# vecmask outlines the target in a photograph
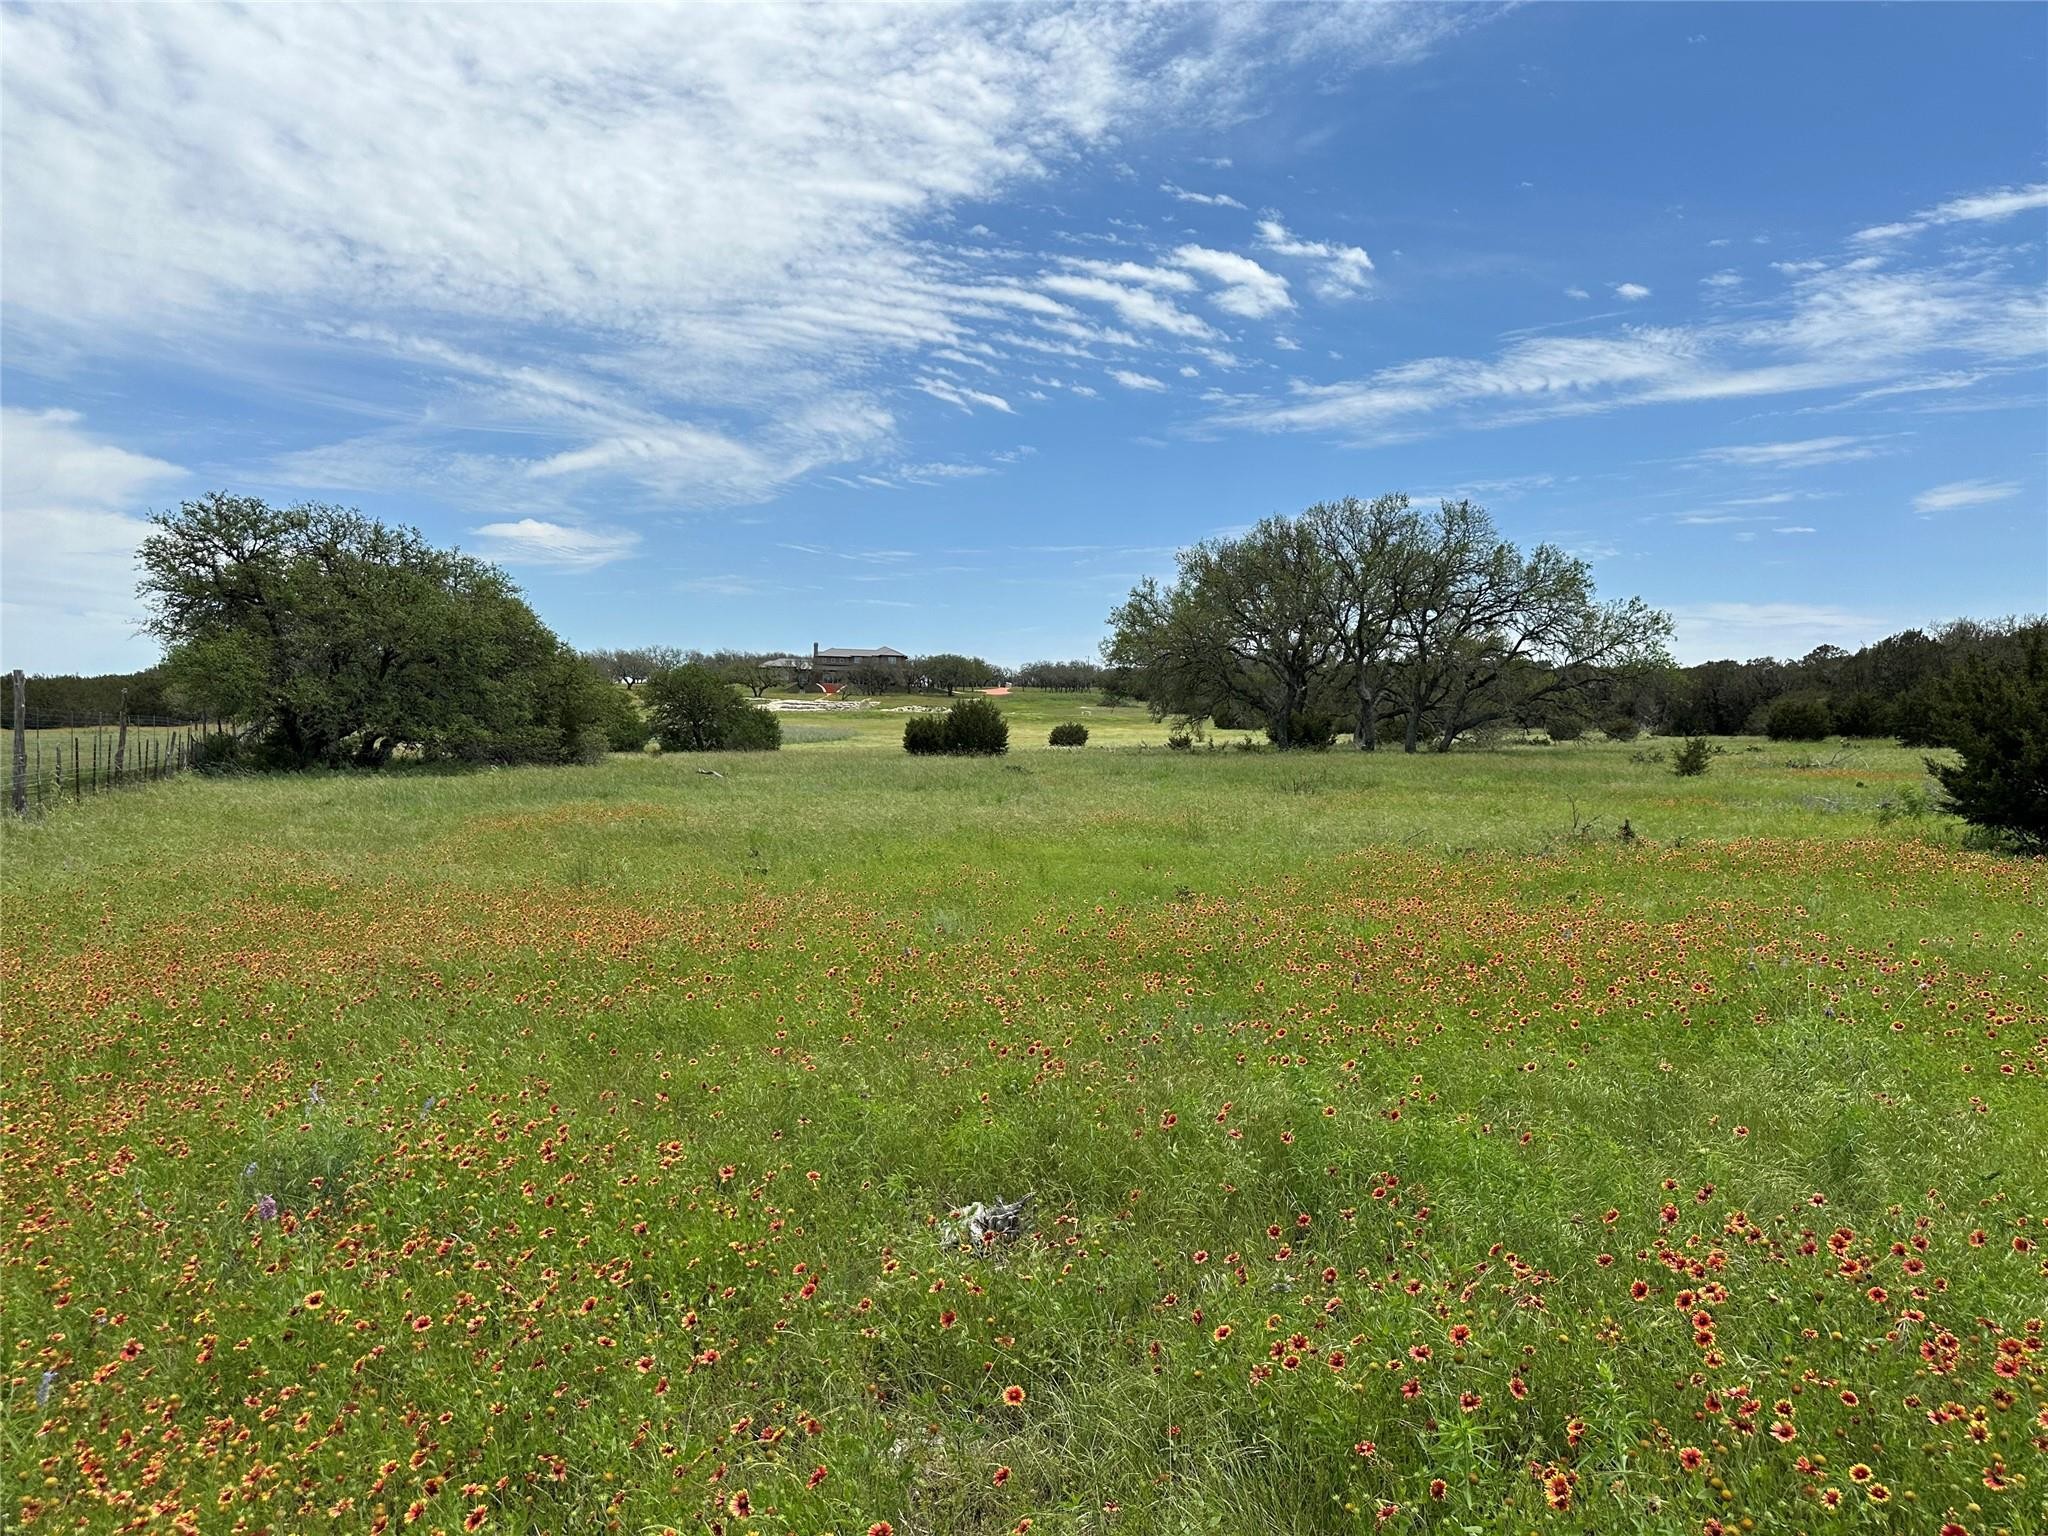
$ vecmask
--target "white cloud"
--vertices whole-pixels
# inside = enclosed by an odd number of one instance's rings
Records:
[[[1815,535],[1818,531],[1815,527],[1802,525],[1786,525],[1777,527],[1771,530],[1774,534],[1783,535]]]
[[[1725,446],[1704,451],[1694,456],[1697,463],[1749,468],[1798,469],[1871,458],[1886,450],[1881,440],[1848,436],[1831,436],[1810,439]]]
[[[612,475],[648,511],[766,496],[816,466],[887,450],[902,427],[879,404],[941,352],[995,368],[984,332],[1027,320],[1096,337],[1066,301],[1108,304],[1130,328],[1201,340],[1215,333],[1148,285],[1071,292],[995,272],[985,230],[952,247],[929,232],[957,204],[992,201],[1157,123],[1229,121],[1278,66],[1328,56],[1349,70],[1415,58],[1470,19],[1383,7],[1323,10],[769,7],[478,10],[450,8],[7,7],[0,11],[5,207],[0,243],[15,356],[32,334],[56,350],[114,359],[145,347],[174,348],[267,378],[303,379],[307,353],[343,353],[352,396],[407,424],[297,462],[305,473],[409,465],[415,492],[471,495],[504,482],[529,495],[587,473]],[[819,401],[853,400],[880,433],[782,430]],[[1004,391],[955,388],[952,403],[999,410]]]
[[[929,374],[915,381],[913,387],[919,391],[970,413],[976,405],[1014,415],[1014,409],[1006,399],[988,392],[957,384],[937,375]]]
[[[1867,257],[1801,272],[1777,297],[1682,326],[1625,325],[1604,333],[1563,336],[1523,330],[1491,357],[1424,357],[1332,384],[1295,380],[1282,391],[1217,399],[1211,425],[1336,434],[1359,443],[1384,442],[1432,427],[1504,426],[1646,405],[1883,388],[1912,378],[1990,376],[1986,365],[2031,366],[2048,354],[2048,296],[2013,277],[1997,254],[1968,253],[1934,266],[1892,270]]]
[[[1127,325],[1192,338],[1208,338],[1217,335],[1211,326],[1147,287],[1131,287],[1091,275],[1055,273],[1040,277],[1041,285],[1051,291],[1076,300],[1099,303],[1112,308]]]
[[[1286,279],[1245,256],[1189,244],[1175,250],[1171,259],[1179,266],[1199,273],[1220,286],[1210,299],[1216,307],[1234,315],[1253,319],[1294,309]]]
[[[1880,244],[1903,238],[1927,228],[1962,222],[2000,221],[2019,213],[2048,208],[2048,182],[1956,197],[1917,214],[1910,220],[1872,226],[1856,233],[1852,238],[1867,244]]]
[[[1128,260],[1112,262],[1086,258],[1065,258],[1063,266],[1110,282],[1139,284],[1147,287],[1162,288],[1181,293],[1192,293],[1199,289],[1199,282],[1188,272],[1168,267],[1150,266]]]
[[[514,521],[485,524],[471,531],[483,541],[477,552],[485,558],[509,564],[580,570],[594,569],[630,555],[640,542],[640,535],[629,530],[576,527],[529,517]]]
[[[135,596],[135,551],[150,527],[137,513],[139,499],[187,477],[187,471],[165,461],[121,448],[88,432],[76,411],[0,409],[0,537],[0,654],[8,667],[34,672],[106,672],[147,666],[157,655],[157,645],[137,635],[142,612]]]
[[[1126,389],[1136,391],[1156,392],[1164,391],[1167,387],[1160,379],[1138,372],[1118,369],[1112,370],[1109,375],[1113,380]]]
[[[1160,190],[1181,202],[1243,210],[1246,205],[1229,196],[1221,194],[1206,194],[1182,188],[1171,182],[1161,184]]]
[[[1368,253],[1359,247],[1319,241],[1303,240],[1292,234],[1276,217],[1260,219],[1257,225],[1258,243],[1278,256],[1315,262],[1320,267],[1315,286],[1320,296],[1332,299],[1345,297],[1363,291],[1369,286],[1374,266]]]
[[[1580,301],[1590,300],[1590,293],[1584,288],[1573,284],[1564,290],[1565,296]]]
[[[1825,643],[1853,649],[1894,631],[1898,626],[1889,620],[1830,605],[1776,602],[1718,601],[1671,606],[1674,628],[1673,652],[1682,664],[1721,659],[1743,660],[1765,656],[1798,657]]]
[[[1726,293],[1742,286],[1744,282],[1743,275],[1732,269],[1725,269],[1701,278],[1701,285],[1711,292]]]
[[[2010,499],[2020,494],[2022,488],[2017,482],[1976,479],[1953,482],[1933,487],[1916,495],[1913,501],[1913,511],[1923,515],[1989,504]]]
[[[1632,282],[1622,282],[1612,285],[1613,291],[1617,297],[1629,302],[1637,302],[1649,298],[1652,291],[1645,286]]]

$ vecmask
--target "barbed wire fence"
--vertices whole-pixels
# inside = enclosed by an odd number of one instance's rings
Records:
[[[18,817],[41,811],[67,797],[80,802],[85,796],[121,787],[167,779],[190,770],[203,757],[210,739],[226,731],[224,724],[186,717],[129,713],[124,703],[114,712],[35,710],[22,670],[10,674],[11,749],[0,763],[0,800]]]

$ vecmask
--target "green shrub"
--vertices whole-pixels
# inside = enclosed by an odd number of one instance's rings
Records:
[[[1632,715],[1618,715],[1603,722],[1601,728],[1605,736],[1610,740],[1620,742],[1634,741],[1640,733],[1640,725]]]
[[[1836,731],[1846,737],[1862,739],[1883,737],[1891,733],[1891,715],[1884,702],[1878,695],[1868,691],[1858,691],[1839,701],[1834,710],[1834,724]]]
[[[1292,736],[1287,745],[1290,749],[1327,750],[1333,745],[1340,728],[1339,724],[1332,716],[1310,714],[1299,717],[1294,723]],[[1279,745],[1273,725],[1268,724],[1266,728],[1268,739]]]
[[[722,749],[733,751],[778,751],[782,743],[782,729],[779,716],[775,713],[735,699],[736,707],[726,719]]]
[[[987,697],[963,699],[951,706],[946,717],[948,751],[962,755],[1001,755],[1007,751],[1008,725],[999,707]]]
[[[603,732],[609,752],[636,752],[642,750],[653,734],[653,730],[632,694],[625,687],[607,681],[602,684],[597,695],[596,723]]]
[[[1800,740],[1806,741],[1821,740],[1831,733],[1832,723],[1828,708],[1824,700],[1818,698],[1789,696],[1776,701],[1770,708],[1765,725],[1766,734],[1774,741]]]
[[[731,685],[703,665],[691,664],[657,673],[643,686],[657,737],[665,751],[718,751],[775,750],[781,746],[781,724],[774,714],[757,708],[736,696]]]
[[[1547,723],[1545,729],[1551,741],[1557,743],[1576,741],[1582,737],[1587,727],[1584,721],[1568,717],[1553,720]]]
[[[1212,725],[1217,732],[1224,733],[1257,730],[1262,722],[1255,714],[1234,700],[1225,700],[1215,705],[1211,717]]]
[[[1943,681],[1937,706],[1939,732],[1961,756],[1959,765],[1930,761],[1927,766],[1945,793],[1945,808],[2021,852],[2048,855],[2048,626],[2035,628],[2025,641],[2020,665],[1991,665],[1981,657],[1970,657]]]
[[[910,717],[906,722],[903,740],[905,751],[913,755],[941,755],[949,751],[946,717],[934,714],[918,714]]]
[[[1056,747],[1080,747],[1085,745],[1089,736],[1088,728],[1083,724],[1076,722],[1068,722],[1054,726],[1049,735],[1049,745]]]
[[[905,723],[904,749],[913,755],[999,755],[1007,751],[1008,725],[999,708],[985,696],[958,700],[943,716],[918,714]]]
[[[233,773],[254,766],[252,754],[243,740],[231,732],[210,732],[194,736],[191,745],[190,766],[201,774]],[[129,763],[138,761],[136,747],[131,744]]]
[[[1191,751],[1194,745],[1194,737],[1185,727],[1175,727],[1169,734],[1166,744],[1170,750],[1182,752]]]
[[[1675,775],[1683,777],[1702,776],[1709,770],[1712,753],[1711,745],[1706,738],[1697,736],[1688,739],[1673,757],[1672,770]]]

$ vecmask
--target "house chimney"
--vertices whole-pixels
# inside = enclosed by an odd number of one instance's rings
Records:
[[[820,648],[819,643],[814,640],[813,645],[813,659],[815,664],[819,655]]]

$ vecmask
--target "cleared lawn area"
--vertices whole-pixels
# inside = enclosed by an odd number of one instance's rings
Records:
[[[765,755],[618,757],[597,768],[173,781],[4,828],[0,1101],[11,1224],[0,1245],[8,1349],[5,1519],[21,1529],[426,1530],[993,1533],[1403,1531],[2040,1531],[2048,1487],[2045,866],[1962,851],[1953,823],[1885,812],[1925,781],[1915,752],[1729,741],[1705,778],[1678,780],[1643,741],[1429,755],[1171,753],[1143,711],[1021,696],[1006,760],[907,759],[898,715],[785,715],[828,734]],[[1032,1193],[1020,1239],[970,1252],[951,1211]],[[1098,733],[1082,751],[1039,748],[1062,718]]]

